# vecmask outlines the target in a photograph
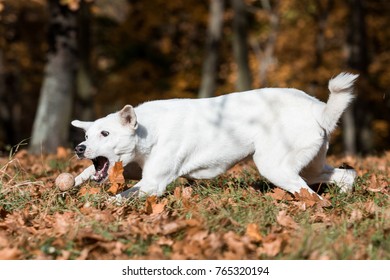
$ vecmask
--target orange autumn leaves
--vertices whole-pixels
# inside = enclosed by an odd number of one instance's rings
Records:
[[[113,194],[114,195],[119,193],[124,190],[125,180],[123,173],[124,169],[122,163],[123,162],[116,162],[113,167],[109,170],[109,174],[108,178],[109,182],[109,187],[106,192]],[[95,194],[100,193],[101,189],[102,188],[96,187],[81,187],[79,194],[82,195],[91,194]]]
[[[111,183],[109,190],[108,188],[108,192],[113,193],[111,194],[116,194],[122,191],[125,181],[125,179],[123,175],[124,168],[123,167],[122,162],[115,162],[114,166],[112,168],[109,172],[109,177],[110,185]]]

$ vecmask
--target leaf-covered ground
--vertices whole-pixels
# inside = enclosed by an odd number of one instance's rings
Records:
[[[345,161],[357,169],[359,176],[352,194],[340,194],[334,186],[318,186],[323,196],[329,203],[325,205],[304,193],[293,196],[270,184],[259,176],[251,162],[240,164],[224,175],[213,180],[188,182],[182,178],[170,185],[168,193],[161,198],[151,197],[145,200],[131,200],[119,206],[109,202],[110,193],[132,186],[134,182],[113,179],[103,187],[90,182],[77,189],[62,194],[54,185],[54,180],[62,172],[79,173],[90,162],[76,160],[68,150],[59,149],[57,155],[33,156],[22,150],[12,157],[0,159],[0,259],[390,259],[390,152],[379,157],[355,158],[329,158],[331,164],[340,165]]]

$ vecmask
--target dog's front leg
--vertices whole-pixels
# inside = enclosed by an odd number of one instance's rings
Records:
[[[122,192],[111,198],[110,201],[112,201],[119,204],[123,202],[124,199],[128,199],[132,198],[143,197],[150,195],[152,195],[151,193],[147,194],[146,195],[145,191],[140,191],[142,187],[142,183],[143,185],[145,182],[145,180],[142,180],[129,189]]]
[[[128,198],[137,196],[138,197],[143,197],[157,195],[155,196],[160,196],[165,192],[167,184],[161,183],[156,183],[152,181],[143,179],[140,181],[135,185],[131,188],[117,195],[123,198]]]
[[[87,168],[75,178],[75,187],[80,185],[85,181],[91,179],[91,177],[96,173],[94,165],[92,165]]]
[[[169,183],[171,183],[177,177],[168,176],[170,177],[146,177],[142,179],[135,185],[131,188],[117,195],[116,197],[119,198],[143,197],[150,196],[160,196],[164,194]]]
[[[115,197],[120,198],[139,197],[154,196],[152,195],[159,196],[163,195],[166,190],[167,186],[178,177],[178,172],[175,171],[174,165],[174,161],[168,157],[173,153],[163,153],[150,158],[147,162],[143,167],[142,175],[142,179],[138,183],[128,190],[124,191]],[[162,162],[166,163],[163,165],[160,163]]]

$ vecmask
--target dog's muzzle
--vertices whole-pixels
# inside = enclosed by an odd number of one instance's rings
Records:
[[[74,148],[76,149],[74,149],[78,157],[80,158],[84,157],[84,153],[86,149],[86,146],[82,144],[79,145]]]

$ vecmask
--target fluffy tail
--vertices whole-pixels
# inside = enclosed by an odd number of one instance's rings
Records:
[[[355,80],[360,76],[348,73],[342,73],[335,77],[331,79],[328,86],[330,93],[330,95],[325,108],[323,112],[323,120],[322,125],[325,130],[329,133],[334,130],[341,115],[347,107],[354,97],[352,93],[353,91],[353,87]]]

